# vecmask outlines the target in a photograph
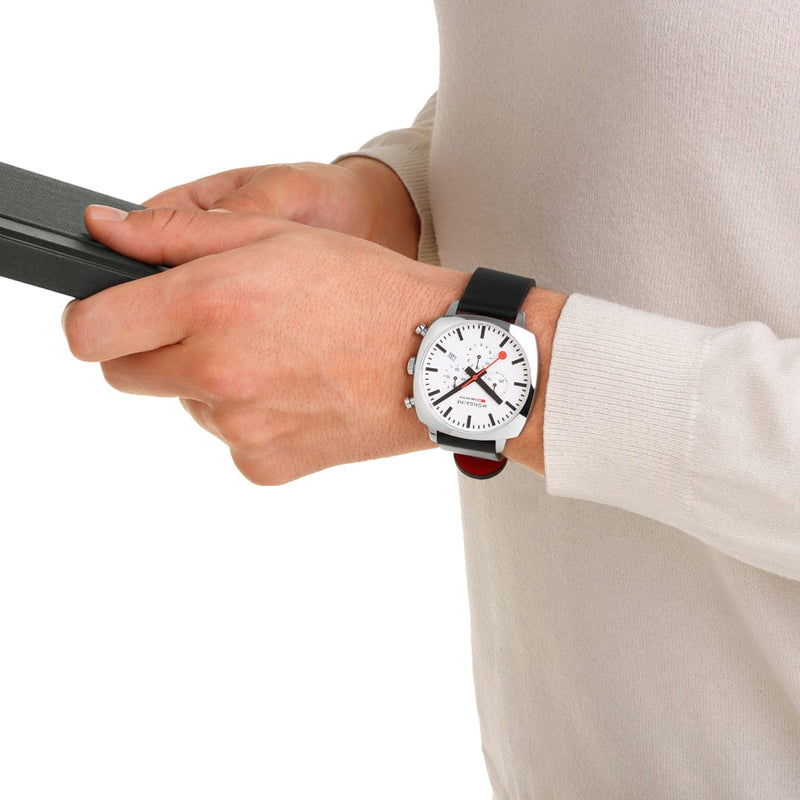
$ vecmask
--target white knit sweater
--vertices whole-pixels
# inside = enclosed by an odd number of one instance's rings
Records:
[[[439,91],[410,130],[384,133],[361,151],[388,163],[404,178],[424,219],[420,256],[463,271],[482,265],[530,274],[540,286],[571,294],[557,329],[545,416],[545,480],[514,466],[493,481],[462,481],[476,688],[486,761],[497,800],[548,798],[800,798],[800,6],[788,0],[503,0],[437,0],[442,55]]]

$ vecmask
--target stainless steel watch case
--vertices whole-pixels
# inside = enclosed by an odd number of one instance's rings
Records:
[[[513,324],[493,317],[457,314],[457,300],[450,307],[445,315],[435,320],[428,328],[421,326],[416,331],[424,335],[416,357],[409,362],[409,371],[413,376],[413,398],[407,400],[407,405],[414,408],[420,421],[428,428],[431,441],[446,450],[465,455],[492,459],[492,454],[465,446],[455,446],[439,441],[439,433],[462,440],[481,442],[495,442],[494,457],[499,460],[508,440],[519,436],[524,428],[534,400],[538,376],[538,347],[534,334],[524,328],[525,320],[524,313],[520,312]],[[476,320],[485,321],[507,331],[519,344],[528,362],[531,382],[527,398],[515,416],[490,431],[476,432],[448,426],[431,408],[422,384],[422,372],[415,369],[416,365],[423,363],[428,352],[445,332],[463,323]]]

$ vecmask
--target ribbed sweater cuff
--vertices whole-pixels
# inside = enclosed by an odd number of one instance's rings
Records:
[[[692,500],[691,468],[698,385],[708,329],[575,294],[564,307],[556,332],[546,398],[544,441],[547,488],[551,494],[593,501],[623,508],[675,525],[689,514]]]
[[[368,143],[361,150],[340,156],[335,161],[354,156],[373,158],[389,166],[400,178],[410,195],[420,219],[420,237],[417,257],[419,261],[431,264],[438,264],[438,251],[432,222],[430,196],[428,180],[429,152],[427,148],[420,148],[395,144],[383,144],[378,141],[374,143]]]

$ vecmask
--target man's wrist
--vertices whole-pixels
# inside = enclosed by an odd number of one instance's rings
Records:
[[[567,299],[566,295],[539,288],[531,288],[522,307],[526,317],[526,328],[536,336],[538,353],[538,378],[534,402],[526,425],[521,435],[508,441],[504,451],[506,457],[540,474],[544,474],[543,435],[546,392],[554,337],[560,315]],[[408,355],[414,355],[413,349],[417,339],[411,334],[415,326],[421,322],[427,324],[443,314],[451,303],[462,296],[469,278],[467,274],[446,269],[418,264],[417,269],[424,273],[424,289],[411,300],[419,318],[408,322]],[[418,449],[423,446],[431,446],[427,436],[427,431],[414,414],[406,414],[405,418],[413,430],[409,429],[408,436],[418,444],[404,449]],[[408,356],[398,354],[398,361]],[[427,309],[428,313],[418,311],[423,308]]]
[[[412,199],[405,186],[397,174],[386,164],[373,158],[358,156],[352,156],[338,161],[337,165],[350,171],[359,177],[370,192],[373,206],[376,210],[373,227],[369,236],[370,240],[416,260],[420,234],[420,219]]]

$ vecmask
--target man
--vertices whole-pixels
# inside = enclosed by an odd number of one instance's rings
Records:
[[[110,384],[125,391],[180,397],[193,418],[228,444],[239,470],[258,483],[278,483],[339,463],[431,447],[427,430],[401,402],[411,389],[404,365],[420,344],[414,328],[443,315],[467,290],[469,274],[479,265],[536,279],[519,304],[538,343],[539,379],[527,426],[503,451],[513,464],[489,481],[462,480],[476,688],[486,761],[496,798],[796,797],[800,786],[800,336],[798,275],[800,171],[800,14],[792,4],[621,2],[566,4],[560,1],[469,4],[438,0],[442,66],[439,91],[409,130],[386,133],[338,164],[238,170],[165,192],[149,202],[155,209],[123,216],[110,209],[89,209],[86,223],[94,236],[127,255],[181,267],[68,306],[66,334],[77,357],[101,362]],[[455,392],[482,376],[475,369],[454,379]]]

